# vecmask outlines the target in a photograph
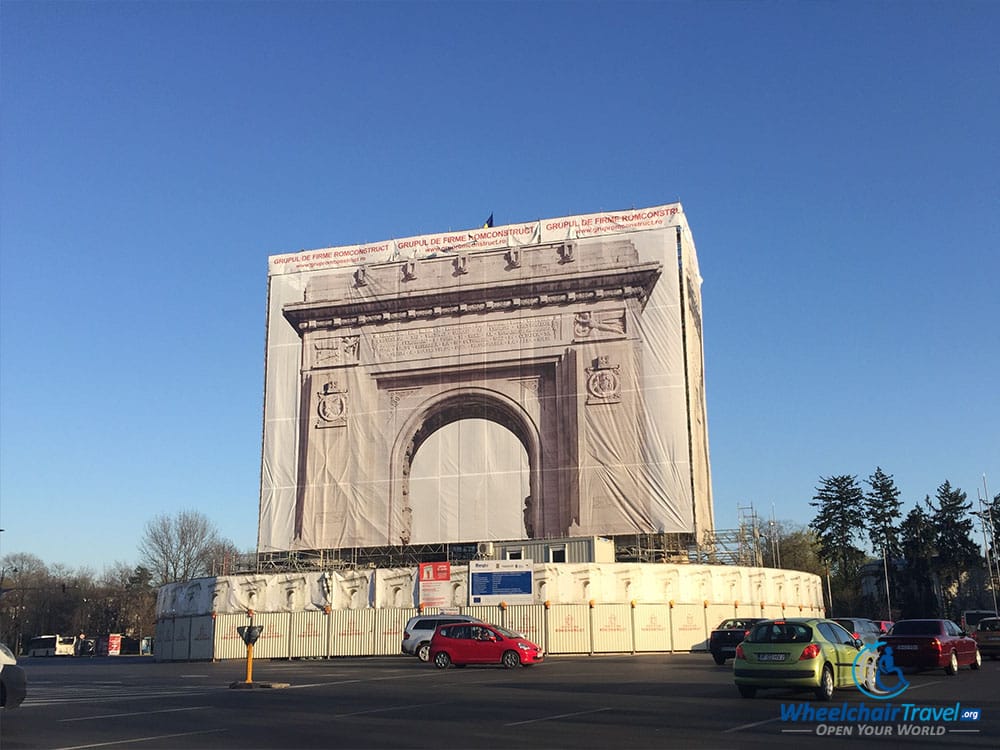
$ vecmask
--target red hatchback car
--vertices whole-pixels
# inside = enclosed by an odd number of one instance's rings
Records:
[[[453,664],[457,667],[463,667],[469,664],[501,664],[508,669],[536,664],[543,661],[544,655],[540,647],[518,634],[496,625],[463,623],[439,626],[432,638],[430,648],[430,658],[438,669],[444,669]]]
[[[886,661],[885,656],[891,656],[888,665],[904,668],[923,669],[943,668],[948,675],[954,675],[961,666],[969,666],[974,670],[980,668],[982,660],[976,641],[950,620],[936,619],[917,619],[896,621],[890,632],[878,639],[887,644],[879,649],[884,654],[880,659],[880,664]]]

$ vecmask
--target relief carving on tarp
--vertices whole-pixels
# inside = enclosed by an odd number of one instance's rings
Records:
[[[320,428],[345,426],[347,413],[347,389],[340,387],[336,380],[328,380],[318,392],[317,415],[319,419],[314,426]]]
[[[318,339],[313,342],[313,368],[331,367],[341,365],[355,365],[359,362],[360,337],[356,335]]]
[[[626,317],[624,309],[597,312],[587,311],[577,312],[574,317],[574,340],[578,341],[590,338],[595,331],[614,336],[624,336],[626,329]]]
[[[608,356],[600,356],[594,362],[594,368],[585,368],[588,374],[587,383],[587,405],[596,404],[617,403],[621,401],[621,378],[619,372],[619,364],[611,365]]]

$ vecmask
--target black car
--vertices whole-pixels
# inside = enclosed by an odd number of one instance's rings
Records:
[[[761,622],[763,618],[731,618],[723,621],[716,629],[711,632],[709,640],[709,649],[717,665],[723,665],[727,659],[735,656],[736,648],[744,639],[754,624]]]

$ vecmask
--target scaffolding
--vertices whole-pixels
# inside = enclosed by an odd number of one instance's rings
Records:
[[[746,506],[737,506],[739,528],[726,530],[715,530],[707,534],[705,543],[699,549],[700,554],[698,562],[710,564],[733,565],[751,567],[760,567],[764,566],[763,541],[765,537],[759,517],[752,505]]]

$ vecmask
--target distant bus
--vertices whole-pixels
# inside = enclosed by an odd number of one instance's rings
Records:
[[[37,656],[74,656],[77,636],[43,635],[32,639],[27,646],[26,655],[30,657]]]

